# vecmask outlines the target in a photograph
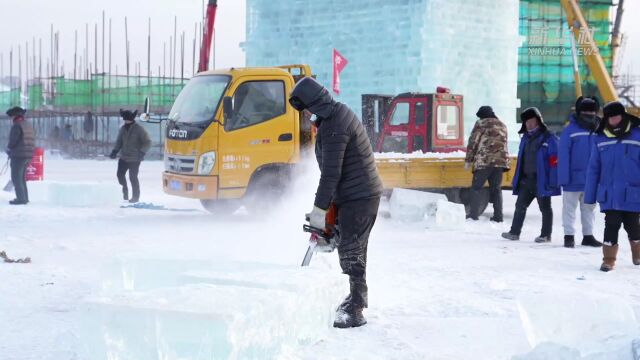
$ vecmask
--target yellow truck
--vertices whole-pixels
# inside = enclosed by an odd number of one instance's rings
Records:
[[[294,170],[301,162],[306,151],[313,151],[314,132],[310,122],[288,104],[288,95],[299,78],[312,75],[309,65],[289,65],[269,68],[235,68],[202,72],[192,78],[178,96],[168,116],[164,158],[163,189],[167,194],[196,199],[209,211],[230,211],[242,204],[259,211],[282,196]],[[386,101],[388,115],[379,117],[390,124],[388,137],[380,137],[381,144],[386,143],[396,151],[411,144],[411,150],[434,151],[458,151],[463,143],[462,96],[444,93],[397,96],[390,102]],[[421,157],[409,158],[401,155],[377,158],[378,168],[386,189],[397,187],[444,192],[452,202],[467,203],[465,193],[471,182],[471,172],[464,170],[464,156],[448,157],[442,159]],[[409,142],[403,126],[413,125],[412,121],[422,122],[423,138],[413,133]],[[412,117],[408,124],[399,124],[399,115]],[[504,185],[509,187],[512,173],[505,177]],[[484,207],[489,202],[486,194]],[[310,185],[309,192],[315,188]]]

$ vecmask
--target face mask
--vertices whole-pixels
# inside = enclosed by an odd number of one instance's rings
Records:
[[[599,121],[599,118],[595,115],[580,115],[580,120],[587,124],[595,126]]]
[[[538,131],[539,127],[539,126],[531,130],[527,130],[528,134],[531,135],[535,134]]]

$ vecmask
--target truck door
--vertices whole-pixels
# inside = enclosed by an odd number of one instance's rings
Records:
[[[219,185],[221,197],[235,190],[240,193],[231,196],[241,195],[248,184],[251,176],[255,170],[266,164],[285,164],[290,162],[295,153],[297,138],[294,134],[296,130],[294,110],[290,106],[286,106],[286,94],[291,91],[292,85],[288,78],[270,77],[260,77],[260,79],[242,78],[232,86],[231,90],[233,106],[233,115],[220,127],[219,140],[219,170],[220,176]]]
[[[433,105],[433,125],[431,135],[431,147],[430,151],[437,152],[447,152],[451,151],[464,150],[463,127],[463,117],[462,96],[450,96],[444,99],[439,96],[435,97]]]
[[[427,117],[427,110],[428,108],[426,98],[401,98],[393,101],[382,132],[381,138],[378,142],[378,151],[385,152],[410,153],[417,151],[426,151]]]

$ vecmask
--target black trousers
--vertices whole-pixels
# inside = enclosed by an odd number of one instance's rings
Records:
[[[368,288],[366,282],[367,250],[369,235],[375,223],[380,200],[380,198],[373,198],[348,202],[338,206],[338,222],[340,233],[340,241],[337,247],[339,256],[340,265],[344,274],[349,275],[350,287],[351,304],[354,310],[365,308],[368,306]]]
[[[490,200],[493,204],[494,213],[493,218],[503,220],[503,215],[502,196],[501,187],[504,169],[495,167],[491,167],[477,170],[473,173],[473,177],[470,195],[470,210],[469,217],[476,218],[481,215],[480,210],[480,206],[481,192],[486,181],[489,181]]]
[[[519,195],[516,202],[514,216],[510,233],[517,235],[520,235],[526,215],[527,209],[533,200],[536,198],[542,215],[542,226],[540,236],[551,236],[553,220],[553,213],[551,205],[551,197],[537,197],[537,192],[536,177],[525,178],[520,181]]]
[[[630,241],[640,240],[640,213],[621,211],[613,210],[609,210],[605,212],[604,244],[611,246],[618,244],[618,232],[622,224],[627,233]]]
[[[122,185],[123,197],[128,200],[128,189],[127,185],[126,176],[127,170],[129,173],[129,178],[131,183],[132,191],[132,199],[139,200],[140,194],[140,187],[138,177],[139,169],[141,162],[130,162],[120,159],[118,163],[117,174],[118,182]]]
[[[32,158],[10,158],[11,176],[11,180],[14,186],[17,201],[29,202],[28,191],[25,176],[26,169]]]

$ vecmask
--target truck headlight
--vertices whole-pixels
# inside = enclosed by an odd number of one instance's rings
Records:
[[[198,174],[201,175],[209,175],[212,170],[215,164],[216,158],[216,153],[217,152],[213,151],[212,152],[208,152],[201,155],[200,156],[198,163]]]

